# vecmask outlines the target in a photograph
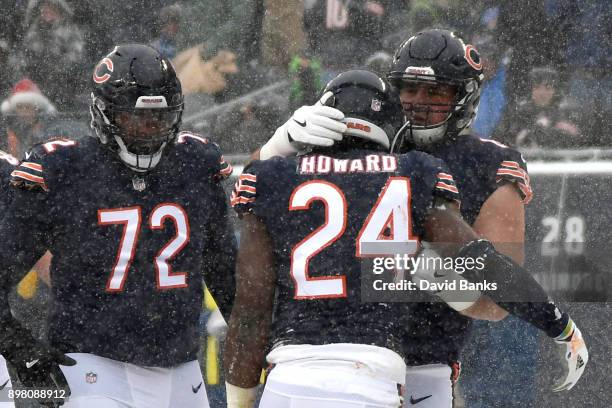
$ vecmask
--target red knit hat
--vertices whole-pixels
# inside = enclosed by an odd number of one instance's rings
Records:
[[[41,112],[52,113],[56,111],[54,105],[50,102],[48,98],[43,95],[37,85],[32,81],[26,78],[21,80],[13,87],[11,95],[2,102],[0,109],[2,113],[9,113],[14,112],[18,104],[28,104],[37,107]]]

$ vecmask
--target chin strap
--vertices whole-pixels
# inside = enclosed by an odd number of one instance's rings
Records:
[[[123,140],[118,136],[113,136],[119,147],[118,154],[119,158],[130,168],[135,171],[144,172],[156,167],[160,160],[164,149],[168,142],[163,143],[157,152],[152,155],[140,155],[129,152]]]
[[[445,122],[438,126],[429,128],[425,127],[413,127],[410,121],[406,121],[396,133],[392,141],[390,151],[392,153],[400,153],[406,139],[413,145],[420,149],[424,149],[428,147],[436,144],[443,140],[447,132],[448,126],[448,122]],[[408,137],[405,136],[409,133]]]

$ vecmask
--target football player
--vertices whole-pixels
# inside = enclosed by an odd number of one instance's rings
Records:
[[[9,184],[10,174],[19,163],[17,159],[8,153],[0,150],[0,217],[2,217],[9,202],[9,193],[10,195]],[[4,395],[12,386],[11,382],[4,358],[0,354],[0,395]],[[14,406],[12,402],[0,402],[0,408],[11,408]]]
[[[483,77],[480,57],[476,49],[454,33],[444,30],[428,30],[408,39],[397,49],[388,77],[392,84],[398,88],[403,109],[407,116],[406,124],[395,140],[392,151],[423,150],[444,160],[456,178],[462,200],[461,212],[463,217],[479,234],[493,242],[500,251],[522,265],[524,258],[524,206],[531,198],[531,190],[525,162],[518,152],[493,141],[480,139],[469,134],[469,126],[477,111]],[[451,407],[453,398],[452,388],[458,376],[460,352],[467,338],[471,321],[443,303],[419,303],[414,313],[419,316],[410,327],[405,346],[409,351],[407,384],[405,406],[434,407]],[[508,314],[483,296],[482,305],[496,315],[495,320],[502,320]]]
[[[404,384],[406,349],[398,346],[405,336],[403,315],[410,316],[410,305],[403,303],[363,303],[361,297],[361,277],[360,258],[387,253],[384,245],[405,243],[405,253],[416,254],[421,236],[425,241],[448,244],[438,247],[446,255],[485,260],[486,278],[500,284],[506,280],[519,284],[536,300],[545,301],[546,295],[528,273],[499,253],[463,222],[457,208],[458,190],[442,161],[422,152],[412,151],[400,156],[387,153],[396,124],[400,121],[399,105],[387,83],[372,72],[357,70],[343,73],[329,83],[323,93],[320,103],[343,113],[346,126],[343,140],[330,147],[318,148],[306,155],[251,162],[238,179],[231,203],[244,219],[237,265],[237,292],[226,341],[225,362],[228,408],[250,407],[255,399],[261,364],[269,340],[273,347],[265,358],[273,367],[267,380],[260,406],[277,408],[315,404],[319,407],[396,407],[401,403],[397,385]],[[572,322],[553,307],[540,317],[549,332],[560,332]],[[476,299],[469,302],[449,302],[462,311],[475,303]],[[483,276],[465,272],[465,279],[478,282]],[[508,288],[502,287],[497,297],[509,296]]]
[[[498,250],[520,264],[524,261],[524,238],[525,228],[524,207],[531,199],[532,194],[525,162],[520,153],[495,141],[479,139],[471,134],[469,127],[477,111],[482,83],[482,65],[477,50],[455,33],[445,30],[428,30],[411,37],[397,49],[388,78],[399,89],[402,106],[408,118],[403,131],[398,133],[392,151],[406,151],[416,149],[429,152],[436,157],[443,159],[456,177],[462,200],[461,216],[482,236],[495,243]],[[420,389],[416,395],[406,399],[406,405],[422,396],[431,395],[431,407],[436,406],[436,395],[449,396],[448,377],[438,382],[442,369],[447,370],[446,364],[457,368],[460,351],[467,336],[469,321],[441,303],[420,305],[425,321],[412,327],[407,338],[421,337],[421,348],[411,355],[411,364],[422,366],[413,370],[415,381],[426,372],[433,374],[431,384],[446,385],[442,388]],[[567,377],[553,388],[557,391],[571,388],[582,374],[588,355],[580,330],[571,325],[566,328],[572,333],[546,333],[558,341],[561,348],[567,349]],[[516,311],[517,305],[503,300],[497,303],[540,328],[530,309]],[[414,343],[407,341],[406,347],[415,352]],[[507,312],[498,310],[498,321],[505,316]],[[492,310],[496,309],[488,298],[483,298]],[[426,369],[421,365],[434,363]]]
[[[137,44],[118,45],[96,65],[92,78],[91,124],[93,137],[50,140],[32,148],[11,175],[13,198],[0,225],[0,257],[2,326],[0,350],[25,386],[54,391],[41,401],[50,406],[64,402],[62,398],[70,395],[67,407],[208,407],[197,357],[199,346],[198,324],[205,281],[223,313],[228,318],[234,291],[235,238],[228,220],[226,197],[219,182],[233,171],[216,144],[199,135],[179,131],[183,109],[181,85],[170,61],[148,46]],[[53,253],[51,270],[52,294],[49,316],[48,343],[38,341],[10,315],[6,293],[47,249]]]
[[[519,263],[523,262],[524,220],[523,203],[530,199],[529,179],[524,162],[519,153],[495,142],[481,140],[469,135],[469,125],[478,108],[482,71],[477,51],[454,33],[444,30],[427,30],[407,40],[397,51],[389,78],[392,83],[400,88],[400,99],[408,120],[392,143],[396,151],[404,152],[416,149],[426,151],[445,160],[457,181],[462,200],[461,213],[479,234],[493,242],[500,251]],[[411,325],[405,341],[410,341],[408,363],[416,368],[408,370],[406,404],[418,404],[422,407],[451,407],[453,379],[457,376],[459,354],[466,336],[469,321],[443,303],[418,305],[422,319]],[[461,313],[468,316],[500,321],[509,312],[544,330],[559,343],[566,357],[567,376],[554,390],[570,389],[582,375],[589,357],[580,331],[571,320],[564,329],[558,332],[546,330],[546,318],[555,307],[547,303],[496,302],[505,308],[500,308],[485,295]],[[309,146],[329,146],[342,139],[344,114],[336,109],[316,104],[301,107],[253,157],[265,159],[293,154]],[[413,336],[421,340],[415,348]],[[412,389],[419,389],[418,393],[410,394]]]

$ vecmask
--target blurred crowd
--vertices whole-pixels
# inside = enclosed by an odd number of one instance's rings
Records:
[[[229,153],[246,153],[261,145],[298,105],[314,103],[319,88],[344,68],[365,67],[385,74],[395,48],[413,33],[429,27],[451,28],[464,34],[481,51],[486,75],[478,116],[473,128],[478,135],[518,147],[573,148],[612,146],[612,136],[606,131],[611,108],[611,4],[604,0],[526,0],[519,2],[495,0],[230,0],[226,1],[186,0],[170,4],[166,1],[70,0],[2,0],[2,34],[0,38],[0,61],[5,68],[0,78],[1,115],[0,148],[20,156],[29,144],[59,134],[78,138],[88,129],[88,83],[94,63],[116,43],[147,42],[173,60],[186,94],[185,126],[213,137]]]

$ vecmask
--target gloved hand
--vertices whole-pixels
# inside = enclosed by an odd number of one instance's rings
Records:
[[[228,327],[228,326],[218,309],[214,309],[211,313],[207,320],[206,327],[207,334],[214,337],[221,338],[225,337]]]
[[[0,353],[12,367],[16,373],[23,387],[47,390],[57,390],[56,396],[62,396],[60,390],[64,390],[63,396],[67,398],[70,394],[70,389],[66,379],[58,365],[74,366],[76,361],[51,347],[33,338],[30,332],[26,329],[15,319],[11,319],[2,322],[2,334],[0,334]],[[46,407],[56,407],[64,404],[61,400],[40,400],[40,404]]]
[[[287,122],[277,129],[273,136],[260,150],[260,160],[266,160],[275,156],[287,157],[293,155],[302,150],[314,146],[331,146],[336,141],[342,140],[343,134],[347,129],[347,125],[341,122],[344,118],[344,114],[340,111],[332,107],[324,106],[318,101],[315,105],[309,106],[303,106],[296,110],[292,116]]]
[[[567,374],[564,380],[554,386],[553,391],[557,392],[571,389],[578,382],[584,371],[589,358],[587,348],[581,333],[575,323],[570,319],[566,328],[561,335],[554,339],[558,346],[559,350],[563,355],[562,363]]]

